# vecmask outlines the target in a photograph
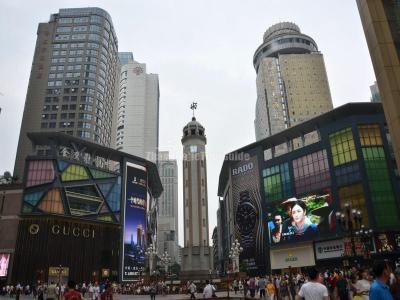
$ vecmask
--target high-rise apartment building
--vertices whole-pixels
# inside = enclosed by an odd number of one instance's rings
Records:
[[[184,211],[184,245],[182,259],[182,270],[185,278],[194,275],[199,279],[203,275],[209,277],[208,270],[212,268],[212,249],[209,245],[208,201],[207,192],[207,177],[206,154],[206,139],[204,127],[193,117],[191,121],[183,128],[183,136],[181,140],[183,145],[183,189]]]
[[[157,74],[146,74],[146,65],[133,60],[133,55],[129,55],[129,52],[124,52],[119,54],[121,65],[117,117],[116,149],[137,156],[153,161],[157,161],[158,146],[159,138],[159,82]]]
[[[370,86],[371,96],[371,102],[381,102],[381,99],[378,84],[377,86],[377,82],[374,83],[374,84]]]
[[[398,169],[400,169],[400,131],[398,130],[400,126],[400,100],[399,102],[400,89],[400,5],[399,1],[379,0],[357,0],[360,15],[371,57],[385,115],[390,133]]]
[[[161,254],[166,251],[173,260],[177,262],[179,254],[178,225],[178,173],[177,160],[169,158],[169,151],[160,151],[159,154],[158,169],[164,190],[158,201],[157,226],[157,251]]]
[[[22,178],[25,158],[31,150],[31,143],[26,135],[27,132],[40,131],[59,131],[93,141],[105,146],[112,146],[112,139],[115,134],[115,125],[113,121],[114,102],[118,80],[118,43],[110,15],[101,8],[74,8],[70,9],[60,9],[59,12],[51,15],[49,22],[38,24],[37,38],[20,133],[14,170],[14,174]]]
[[[257,74],[256,84],[257,88],[257,98],[255,118],[255,130],[256,140],[260,140],[332,109],[333,107],[323,56],[318,50],[316,42],[310,37],[300,32],[300,28],[294,23],[284,22],[273,25],[265,32],[263,44],[255,51],[253,63]]]

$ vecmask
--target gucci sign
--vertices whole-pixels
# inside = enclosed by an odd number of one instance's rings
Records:
[[[56,224],[51,226],[51,232],[53,235],[57,235],[72,236],[77,238],[81,237],[86,238],[94,238],[95,236],[95,230],[93,229],[87,228],[83,228],[66,225],[58,225]],[[35,235],[39,233],[40,228],[38,224],[34,224],[30,225],[28,230],[31,235]]]
[[[65,236],[69,236],[71,235],[75,237],[79,237],[81,236],[85,238],[94,238],[95,234],[94,229],[84,228],[74,227],[63,225],[53,225],[51,229],[51,232],[55,235],[59,235],[61,234]]]

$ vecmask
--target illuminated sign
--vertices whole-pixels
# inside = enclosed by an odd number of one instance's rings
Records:
[[[145,260],[146,239],[147,231],[146,223],[147,203],[147,175],[146,168],[142,166],[130,163],[127,163],[126,165],[124,213],[123,245],[122,264],[122,281],[130,281],[136,279],[144,272]]]
[[[0,277],[6,277],[8,274],[8,270],[10,258],[10,254],[8,253],[0,253]]]
[[[49,267],[49,276],[57,276],[68,277],[69,275],[69,267],[60,267],[62,268],[56,267]]]

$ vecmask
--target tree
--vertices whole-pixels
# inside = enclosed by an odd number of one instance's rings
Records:
[[[248,272],[247,263],[244,261],[243,261],[239,263],[239,271],[242,272],[246,273]]]
[[[179,277],[180,272],[181,268],[181,266],[177,263],[175,261],[175,263],[171,265],[170,270],[172,274],[176,274]]]

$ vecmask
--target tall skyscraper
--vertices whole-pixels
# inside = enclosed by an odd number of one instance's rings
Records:
[[[189,275],[192,271],[197,276],[201,276],[203,271],[207,275],[209,269],[212,269],[212,249],[209,245],[208,201],[207,194],[207,178],[206,155],[205,147],[206,143],[205,128],[198,122],[194,116],[191,121],[183,128],[183,136],[181,140],[183,145],[183,188],[184,210],[184,244],[182,262],[182,271]]]
[[[23,116],[14,170],[14,174],[22,178],[25,158],[31,150],[31,144],[25,133],[33,131],[59,131],[93,141],[105,146],[112,146],[112,136],[116,130],[113,120],[114,103],[118,78],[118,60],[117,56],[118,44],[110,15],[101,8],[73,8],[71,9],[60,9],[58,13],[51,15],[49,22],[39,24],[37,32],[37,38]]]
[[[179,255],[178,222],[178,173],[177,160],[169,158],[169,151],[160,151],[159,153],[158,170],[164,190],[158,201],[157,230],[157,251],[161,254],[167,251],[170,257],[177,262],[177,259]]]
[[[400,131],[398,130],[400,126],[400,102],[399,100],[400,90],[400,4],[398,1],[380,0],[357,0],[360,15],[371,57],[386,119],[391,136],[398,169],[400,170]]]
[[[158,74],[146,74],[146,65],[133,60],[133,55],[129,55],[129,51],[119,54],[121,64],[120,85],[118,103],[117,120],[116,149],[134,155],[156,162],[157,159],[159,136],[159,100],[160,96]]]
[[[371,96],[371,102],[381,102],[381,99],[378,84],[377,86],[377,82],[374,83],[374,84],[370,86]]]
[[[257,98],[255,118],[255,130],[256,140],[260,140],[332,109],[333,107],[323,56],[318,50],[316,42],[310,37],[300,32],[300,28],[294,23],[284,22],[273,25],[265,32],[263,44],[255,51],[253,62],[257,75],[256,83],[257,87]]]

